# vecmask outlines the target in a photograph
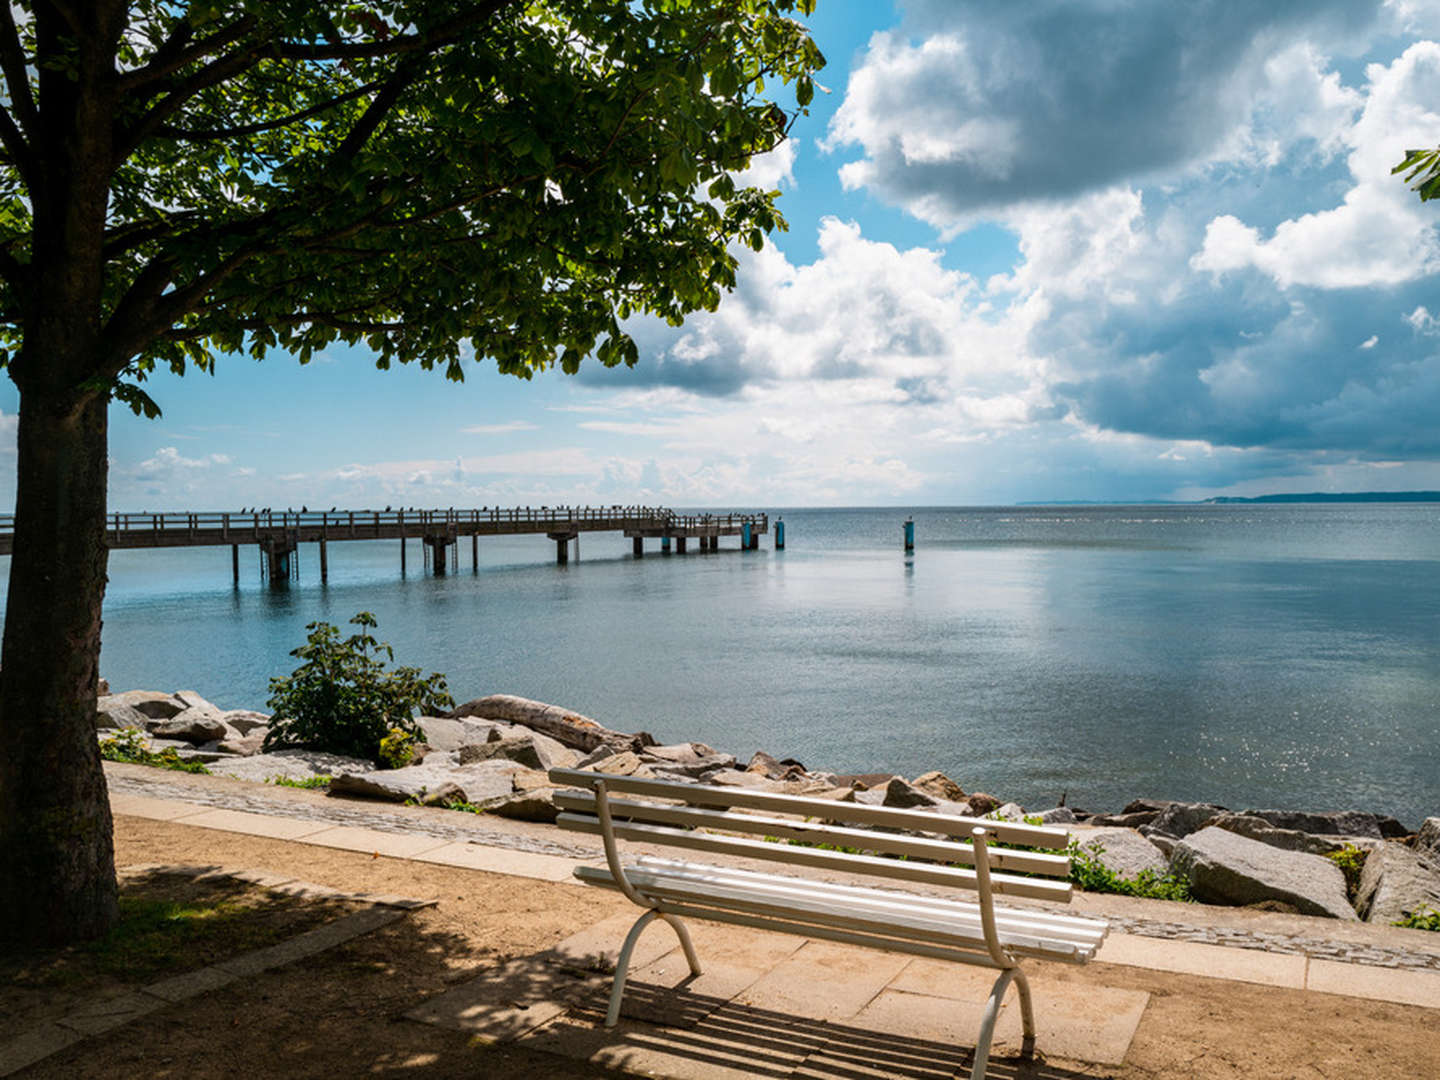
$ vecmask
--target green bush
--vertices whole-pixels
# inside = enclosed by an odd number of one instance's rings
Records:
[[[342,641],[339,629],[325,622],[309,623],[307,643],[290,653],[304,661],[290,676],[271,679],[268,706],[274,715],[263,747],[296,746],[386,763],[381,744],[396,731],[413,736],[418,732],[413,719],[417,711],[434,713],[453,705],[443,674],[435,673],[423,678],[419,668],[402,666],[387,672],[386,661],[393,661],[393,649],[368,633],[378,624],[373,614],[362,611],[349,621],[362,629]]]
[[[1347,897],[1353,902],[1358,891],[1360,879],[1367,854],[1367,852],[1352,844],[1347,844],[1340,851],[1332,852],[1326,855],[1342,872],[1346,885]]]
[[[1083,847],[1073,839],[1066,851],[1071,861],[1070,880],[1076,887],[1088,892],[1111,893],[1146,898],[1185,901],[1192,900],[1187,880],[1170,873],[1161,873],[1148,869],[1132,877],[1123,877],[1099,860],[1105,849],[1101,841],[1093,841]]]
[[[182,761],[173,747],[156,752],[146,749],[144,742],[144,733],[140,728],[125,728],[113,736],[100,741],[99,746],[102,759],[119,762],[144,765],[198,774],[209,774],[209,770],[200,761]]]
[[[1426,907],[1420,907],[1406,915],[1403,919],[1396,921],[1394,925],[1406,928],[1436,932],[1440,932],[1440,912]]]

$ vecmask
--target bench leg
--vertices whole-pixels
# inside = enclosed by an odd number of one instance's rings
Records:
[[[1022,1056],[1028,1057],[1034,1053],[1035,1027],[1031,998],[1027,979],[1023,972],[1018,968],[1003,969],[993,985],[977,1040],[974,1063],[970,1075],[971,1080],[984,1080],[991,1043],[1005,993],[1011,982],[1015,982],[1021,1004],[1024,1039],[1022,1047]]]
[[[615,974],[605,1024],[606,1028],[613,1028],[618,1022],[629,963],[641,934],[651,921],[658,917],[667,922],[676,932],[692,974],[699,975],[701,971],[687,928],[677,916],[661,913],[651,909],[642,914],[632,927],[623,944],[617,960]]]

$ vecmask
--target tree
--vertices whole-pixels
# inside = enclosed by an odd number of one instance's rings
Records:
[[[1421,150],[1408,150],[1404,159],[1392,169],[1392,175],[1406,172],[1403,182],[1414,188],[1422,202],[1440,196],[1440,148]]]
[[[734,241],[756,248],[781,221],[771,192],[737,186],[731,174],[784,138],[793,116],[765,97],[768,84],[790,84],[802,111],[823,58],[793,16],[810,12],[810,0],[92,0],[20,0],[0,7],[0,361],[20,391],[15,535],[0,677],[0,940],[52,944],[103,932],[116,913],[110,816],[93,727],[106,557],[107,406],[112,399],[153,417],[159,410],[142,385],[155,368],[207,371],[225,354],[290,351],[302,362],[333,340],[371,349],[379,367],[410,361],[460,380],[464,345],[519,377],[555,365],[572,374],[587,354],[609,366],[638,359],[623,320],[647,312],[677,323],[734,285]]]

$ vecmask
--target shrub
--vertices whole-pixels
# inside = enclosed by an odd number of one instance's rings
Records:
[[[1152,869],[1143,870],[1133,877],[1123,877],[1099,860],[1105,849],[1103,843],[1097,840],[1083,846],[1073,839],[1067,850],[1071,863],[1070,880],[1076,887],[1088,892],[1111,893],[1146,898],[1185,901],[1191,900],[1188,881],[1171,873],[1160,873]]]
[[[1440,932],[1440,912],[1426,907],[1421,907],[1405,915],[1403,919],[1396,921],[1394,925],[1406,928],[1436,932]]]
[[[393,726],[380,742],[378,751],[379,761],[384,767],[392,769],[404,767],[414,758],[415,733]]]
[[[1327,857],[1341,870],[1344,877],[1348,899],[1353,901],[1358,891],[1360,879],[1367,854],[1367,852],[1352,844],[1347,844],[1339,851],[1328,853]]]
[[[339,629],[325,622],[309,623],[307,643],[290,653],[304,661],[290,676],[271,679],[268,706],[273,714],[264,749],[290,744],[384,763],[381,743],[395,731],[413,736],[418,732],[413,719],[417,711],[435,712],[453,705],[443,675],[435,672],[423,678],[419,668],[402,666],[387,672],[386,661],[393,661],[393,649],[368,633],[378,624],[373,614],[362,611],[349,621],[362,629],[342,641]]]
[[[100,741],[99,746],[102,759],[126,763],[138,764],[192,773],[208,775],[210,771],[201,762],[181,760],[173,747],[156,752],[147,749],[144,744],[144,732],[134,727],[123,729],[113,736]]]

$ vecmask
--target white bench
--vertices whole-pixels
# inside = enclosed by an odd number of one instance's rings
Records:
[[[971,1080],[983,1078],[1000,1005],[1011,981],[1017,986],[1022,1012],[1025,1056],[1033,1053],[1035,1029],[1029,986],[1019,964],[1024,957],[1083,964],[1094,957],[1109,929],[1105,921],[994,905],[993,894],[1068,902],[1071,894],[1065,830],[738,789],[602,774],[576,769],[552,769],[551,781],[582,790],[556,792],[561,828],[602,836],[608,866],[576,868],[580,881],[619,890],[645,910],[627,935],[618,957],[606,1025],[617,1024],[631,954],[643,929],[657,917],[674,927],[693,974],[702,972],[681,917],[713,920],[999,969],[978,1035]],[[888,883],[907,882],[962,887],[978,894],[974,903],[650,856],[622,862],[616,840],[622,840],[877,877]],[[916,836],[882,829],[941,834]],[[1023,848],[989,846],[991,841]]]

